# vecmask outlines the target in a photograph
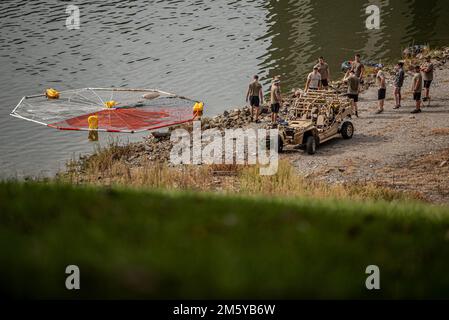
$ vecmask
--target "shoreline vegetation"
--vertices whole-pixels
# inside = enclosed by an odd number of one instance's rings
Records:
[[[174,167],[169,162],[169,156],[172,145],[168,134],[156,133],[145,138],[143,142],[121,145],[116,141],[111,141],[108,146],[98,148],[94,154],[70,161],[66,170],[57,174],[55,181],[79,185],[112,186],[126,186],[134,188],[159,188],[173,190],[189,190],[215,192],[230,194],[256,194],[268,196],[328,198],[359,200],[405,200],[427,201],[425,197],[417,191],[398,191],[375,182],[354,182],[331,184],[315,179],[313,175],[303,175],[295,169],[289,160],[281,156],[279,172],[274,177],[259,177],[258,167],[231,165],[186,165]],[[232,128],[246,128],[252,126],[249,107],[231,109],[211,118],[203,117],[201,121],[203,130],[214,128],[221,130]],[[425,56],[431,56],[436,67],[444,65],[449,57],[449,48],[434,49],[404,60],[406,70],[424,60]],[[283,94],[287,97],[284,108],[280,112],[281,116],[288,116],[286,109],[293,103],[297,90],[293,89],[289,94]],[[362,90],[366,91],[375,84],[374,72],[369,70]],[[344,81],[332,81],[331,85],[336,92],[346,92]],[[270,118],[266,103],[262,109],[262,125],[266,125]],[[393,66],[389,65],[383,67],[386,73],[393,74]],[[191,125],[178,126],[190,131]]]
[[[362,201],[371,200],[400,201],[426,201],[417,193],[409,193],[399,192],[373,184],[340,184],[334,185],[301,176],[287,160],[280,160],[278,171],[274,176],[260,176],[258,166],[219,165],[185,166],[179,168],[158,162],[149,162],[133,167],[123,163],[122,158],[114,158],[118,154],[110,151],[116,148],[127,150],[126,146],[112,145],[101,150],[81,163],[75,163],[69,164],[69,170],[63,174],[59,174],[55,181],[65,184],[116,187],[125,187],[137,190],[146,190],[157,189],[174,191],[209,192],[216,192],[228,195],[265,196],[276,198],[300,198],[354,200]]]

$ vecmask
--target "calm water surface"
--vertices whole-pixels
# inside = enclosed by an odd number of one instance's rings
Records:
[[[403,48],[412,43],[428,43],[432,46],[447,45],[449,41],[449,29],[446,22],[449,12],[449,2],[441,0],[414,1],[306,0],[248,0],[230,1],[226,0],[104,1],[85,0],[78,2],[81,12],[81,30],[69,30],[65,29],[66,7],[71,2],[50,0],[16,1],[1,0],[0,8],[0,177],[22,177],[28,175],[50,175],[62,168],[67,160],[92,151],[96,144],[88,142],[86,133],[56,131],[10,117],[9,113],[23,96],[42,92],[50,86],[60,90],[87,87],[139,87],[158,88],[206,101],[208,115],[217,114],[230,107],[244,104],[244,96],[247,83],[254,73],[261,74],[267,90],[270,77],[279,74],[283,76],[283,89],[288,90],[303,83],[317,56],[325,55],[335,76],[340,62],[352,57],[354,52],[360,52],[366,59],[385,62],[397,57]],[[364,9],[371,2],[381,7],[381,30],[366,30]],[[117,137],[123,142],[140,140],[141,136],[103,134],[101,143]]]

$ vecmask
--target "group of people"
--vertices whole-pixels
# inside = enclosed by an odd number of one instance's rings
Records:
[[[426,57],[426,62],[421,65],[416,65],[412,67],[414,74],[412,81],[412,88],[413,98],[415,102],[415,108],[411,113],[421,113],[421,101],[430,101],[430,87],[433,80],[434,67],[430,57]],[[351,65],[351,69],[347,71],[344,80],[348,85],[348,89],[347,96],[352,100],[356,116],[358,116],[358,110],[357,105],[360,88],[360,84],[363,84],[363,79],[365,72],[365,68],[363,64],[360,60],[360,55],[356,55],[354,61]],[[387,83],[385,74],[383,70],[383,65],[377,63],[376,68],[376,80],[378,87],[378,110],[374,113],[379,114],[384,112],[384,108],[387,90]],[[395,105],[392,109],[397,109],[401,108],[402,94],[402,89],[405,78],[404,64],[401,60],[395,67],[394,84],[394,89]],[[426,96],[422,99],[422,90],[424,86]]]
[[[426,57],[426,62],[422,65],[417,65],[413,67],[414,74],[412,82],[412,86],[413,98],[416,103],[416,107],[411,113],[421,113],[421,101],[426,101],[430,100],[430,87],[433,80],[434,67],[430,57]],[[356,54],[350,68],[346,73],[343,80],[348,86],[346,95],[352,102],[355,116],[358,117],[358,103],[361,86],[364,82],[365,72],[365,67],[362,62],[360,54]],[[312,72],[308,74],[304,91],[306,93],[310,91],[328,89],[330,80],[330,69],[323,57],[319,57],[318,62],[313,68]],[[251,105],[251,116],[253,121],[259,124],[260,106],[264,100],[264,95],[262,87],[259,81],[257,74],[250,83],[245,100]],[[278,114],[283,101],[280,86],[281,81],[280,76],[275,76],[271,84],[270,94],[272,117],[272,122],[276,123],[278,118]],[[375,66],[376,72],[376,81],[378,85],[378,109],[375,114],[383,113],[387,91],[386,78],[382,65],[379,64]],[[404,63],[399,61],[395,68],[394,87],[395,105],[392,109],[397,109],[401,108],[402,94],[402,89],[405,78]],[[424,86],[426,96],[422,99],[422,90]]]
[[[260,84],[258,75],[255,75],[252,82],[249,85],[246,97],[246,102],[250,104],[251,108],[251,115],[252,121],[255,121],[256,123],[260,123],[259,117],[260,115],[260,105],[264,103],[264,95],[262,85]],[[276,76],[273,80],[270,91],[271,111],[272,123],[276,123],[278,119],[278,114],[282,105],[283,101],[280,86],[280,76]]]
[[[415,102],[415,108],[411,113],[421,113],[421,103],[430,100],[430,89],[434,74],[434,66],[431,61],[431,57],[427,56],[424,64],[420,65],[416,65],[412,67],[414,73],[413,77],[411,90],[413,94],[413,99]],[[401,108],[402,94],[402,89],[405,77],[404,64],[401,60],[395,67],[394,86],[395,105],[392,109],[397,109]],[[384,111],[384,103],[386,95],[386,78],[381,66],[380,64],[377,68],[376,80],[379,86],[378,95],[379,107],[376,113],[379,114]],[[425,91],[425,95],[422,99],[422,92],[424,86]]]

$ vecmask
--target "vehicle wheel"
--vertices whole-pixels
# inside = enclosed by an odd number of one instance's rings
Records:
[[[283,141],[281,136],[279,134],[278,137],[278,153],[282,153],[283,151]],[[267,137],[266,144],[267,150],[270,150],[271,148],[270,137]]]
[[[350,122],[345,122],[342,126],[341,131],[342,137],[345,139],[350,139],[353,137],[354,131],[354,127],[352,123]]]
[[[278,153],[282,153],[283,151],[283,140],[279,134],[278,139]]]
[[[316,153],[316,147],[317,145],[316,140],[314,136],[310,136],[307,138],[306,145],[306,150],[308,154],[312,155]]]

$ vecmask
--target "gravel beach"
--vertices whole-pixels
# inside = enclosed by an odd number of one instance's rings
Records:
[[[399,190],[418,192],[431,202],[449,202],[449,65],[443,62],[435,71],[435,78],[431,90],[431,101],[424,103],[423,112],[416,115],[409,114],[415,108],[410,91],[412,75],[408,74],[403,89],[403,101],[401,109],[393,110],[394,102],[392,79],[390,76],[384,113],[377,115],[373,113],[377,110],[377,86],[372,86],[362,94],[359,104],[360,118],[354,118],[355,132],[352,140],[336,139],[322,145],[314,156],[309,156],[299,152],[292,152],[286,155],[301,174],[315,177],[330,183],[371,182]]]
[[[415,105],[410,91],[412,75],[408,73],[404,84],[402,109],[394,110],[393,83],[392,65],[385,67],[388,87],[384,113],[377,115],[377,88],[373,74],[366,79],[359,103],[359,118],[353,117],[355,132],[353,139],[349,140],[338,138],[322,144],[313,156],[289,146],[281,153],[281,158],[290,161],[299,174],[307,178],[332,184],[359,185],[368,183],[399,191],[410,192],[419,195],[419,198],[434,203],[449,203],[449,64],[446,63],[449,58],[449,47],[441,50],[434,51],[435,77],[431,90],[431,101],[425,103],[421,114],[410,114]],[[151,134],[141,142],[127,145],[125,151],[121,149],[112,149],[114,159],[130,169],[148,166],[148,163],[160,163],[169,165],[169,158],[172,145],[169,132]],[[231,128],[266,127],[270,122],[270,114],[265,103],[261,117],[261,124],[256,125],[251,119],[249,107],[234,108],[214,117],[202,119],[202,129],[216,128],[222,131]],[[285,93],[286,99],[285,107],[292,105],[295,94],[293,89],[289,95]],[[85,157],[76,164],[70,166],[70,170],[80,171],[82,163],[90,157]],[[344,84],[340,81],[335,81],[332,86],[340,92],[345,92]],[[280,114],[281,118],[288,118],[286,108],[282,108]],[[192,126],[188,124],[183,128],[190,130]],[[418,57],[417,62],[421,61],[425,57]],[[82,179],[83,174],[82,169],[79,173]]]

